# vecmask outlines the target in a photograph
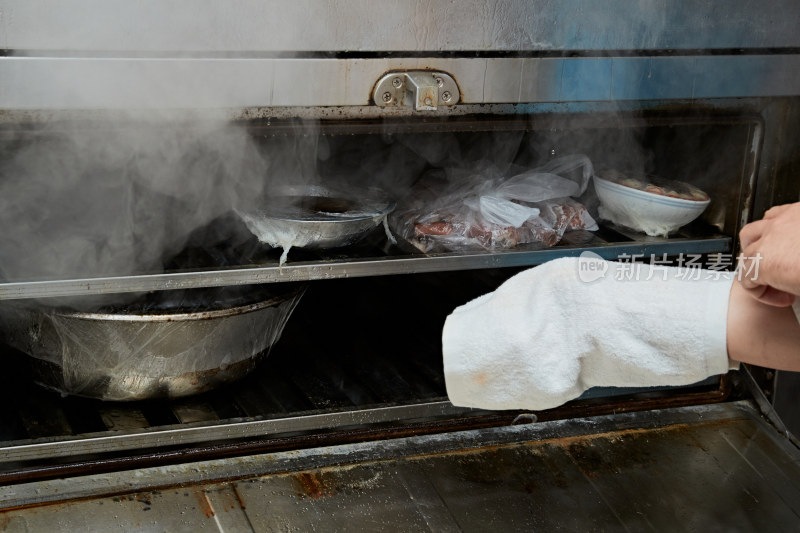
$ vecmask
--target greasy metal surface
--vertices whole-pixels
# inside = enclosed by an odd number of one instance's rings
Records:
[[[699,254],[731,251],[731,238],[717,235],[706,238],[679,237],[666,239],[644,238],[638,241],[611,243],[595,238],[590,245],[566,245],[548,249],[532,250],[517,249],[498,253],[462,253],[434,254],[425,256],[413,255],[287,263],[280,267],[276,261],[268,266],[262,266],[144,275],[121,276],[101,278],[43,281],[0,283],[0,300],[160,290],[329,279],[347,277],[373,276],[536,265],[559,257],[580,255],[583,251],[590,250],[607,259],[615,259],[622,255],[644,254],[640,256],[684,253]]]
[[[772,99],[761,113],[769,127],[764,129],[763,150],[758,171],[758,179],[753,216],[757,219],[762,217],[766,210],[775,205],[796,202],[800,199],[800,180],[795,179],[800,171],[800,144],[793,141],[800,137],[800,107],[795,99]]]
[[[530,419],[530,414],[519,415],[513,413],[477,413],[473,416],[456,417],[409,421],[402,420],[386,424],[333,429],[329,431],[309,432],[296,432],[275,436],[271,435],[249,439],[207,443],[203,442],[184,447],[169,447],[165,449],[135,450],[87,459],[57,456],[30,461],[27,466],[14,466],[0,473],[0,485],[7,485],[126,470],[182,463],[320,447],[422,435],[463,430],[505,426]]]
[[[49,111],[76,110],[240,110],[259,107],[272,108],[268,116],[278,116],[282,107],[310,107],[315,118],[325,118],[327,107],[342,106],[346,114],[333,117],[340,119],[356,116],[359,107],[372,107],[372,92],[377,80],[390,72],[406,70],[435,70],[449,73],[458,83],[462,104],[494,104],[666,100],[789,96],[800,94],[800,54],[695,56],[514,58],[434,58],[385,57],[364,59],[229,59],[0,57],[0,109]],[[413,107],[392,107],[395,116],[419,114]],[[425,114],[437,115],[460,106],[442,106]]]
[[[706,0],[675,0],[666,4],[657,0],[608,0],[600,3],[592,0],[502,0],[494,3],[477,0],[395,0],[390,9],[382,3],[368,0],[340,0],[333,2],[282,0],[255,2],[244,0],[174,0],[167,6],[157,0],[135,2],[74,0],[67,3],[54,0],[31,2],[24,0],[1,0],[0,5],[0,48],[68,53],[102,51],[113,54],[193,54],[208,57],[212,51],[238,57],[264,52],[335,51],[357,52],[376,51],[500,50],[505,51],[688,49],[708,48],[799,47],[797,4],[791,0],[729,0],[723,3]]]
[[[305,415],[299,414],[283,418],[239,422],[229,421],[225,424],[155,430],[143,432],[129,432],[124,434],[95,436],[84,438],[69,438],[52,442],[44,442],[0,447],[0,463],[69,456],[172,446],[296,432],[319,430],[331,428],[365,425],[444,416],[451,417],[464,416],[481,411],[455,407],[447,401],[437,401],[418,404],[372,408]]]
[[[631,122],[629,114],[651,109],[688,110],[693,103],[705,111],[712,109],[730,113],[750,113],[767,105],[764,101],[755,99],[721,98],[699,102],[683,99],[672,101],[666,100],[599,102],[537,102],[521,104],[462,104],[438,109],[435,115],[411,121],[405,120],[409,111],[401,108],[382,108],[375,106],[321,106],[301,107],[297,106],[275,107],[255,106],[237,109],[193,109],[192,119],[217,121],[221,120],[252,121],[265,135],[275,131],[280,134],[293,133],[290,128],[279,128],[279,122],[286,120],[320,120],[320,133],[368,133],[460,131],[494,131],[508,126],[487,120],[474,119],[480,115],[518,119],[525,115],[537,115],[536,123],[545,123],[554,119],[554,114],[567,114],[571,116],[592,113],[595,123],[622,126]],[[26,134],[24,128],[31,128],[48,121],[56,130],[59,124],[83,124],[91,126],[93,122],[113,123],[132,119],[126,110],[100,109],[43,110],[39,109],[0,109],[0,136],[6,137],[10,130],[15,137]],[[186,123],[186,112],[182,110],[143,110],[137,115],[144,120],[167,120],[177,124]],[[438,120],[442,117],[454,118],[460,122],[454,126],[447,121]],[[518,130],[528,127],[523,123],[508,130]],[[364,119],[373,122],[355,122]]]
[[[764,121],[759,121],[751,127],[748,138],[746,152],[749,156],[743,157],[742,170],[743,179],[740,185],[738,204],[729,206],[728,213],[735,216],[736,228],[740,228],[753,220],[753,209],[755,202],[756,184],[761,156],[763,151],[764,131]],[[734,238],[734,250],[738,251],[738,230]]]
[[[728,390],[723,378],[723,384],[716,390],[670,394],[666,391],[640,391],[632,397],[615,398],[613,392],[596,390],[596,397],[603,400],[594,402],[580,400],[550,411],[534,413],[513,411],[491,412],[473,411],[461,416],[443,416],[410,420],[402,419],[380,424],[361,424],[357,426],[329,428],[325,430],[259,436],[246,440],[215,441],[209,444],[203,441],[182,447],[167,446],[163,449],[153,448],[118,452],[95,459],[62,457],[55,447],[50,456],[31,457],[27,463],[12,463],[7,470],[0,472],[0,485],[61,478],[95,473],[142,468],[186,462],[319,447],[474,429],[505,426],[515,424],[622,413],[687,406],[695,406],[722,401],[728,396]]]
[[[775,386],[775,375],[776,371],[750,365],[743,364],[740,373],[746,386],[753,397],[753,401],[758,407],[761,412],[763,417],[769,421],[775,428],[778,432],[789,440],[796,446],[800,447],[800,443],[787,427],[778,412],[773,406]]]
[[[235,476],[244,478],[261,474],[305,469],[311,466],[326,466],[343,464],[363,460],[375,460],[407,455],[445,452],[520,441],[571,437],[607,431],[693,423],[721,419],[758,416],[750,403],[735,403],[695,406],[630,413],[619,413],[590,417],[573,417],[568,419],[490,429],[479,429],[453,433],[380,440],[337,446],[321,447],[224,459],[217,459],[182,465],[171,465],[142,469],[138,472],[119,471],[70,479],[57,479],[40,483],[19,484],[0,488],[0,507],[41,503],[55,499],[85,497],[100,494],[108,494],[192,482],[209,482]]]
[[[668,531],[796,531],[800,509],[800,453],[774,432],[748,404],[730,404],[516,426],[257,456],[22,485],[0,490],[0,499],[8,509],[1,517],[7,531],[49,530],[56,525],[69,530],[107,528],[112,524],[126,530],[151,531],[189,531],[204,527],[222,531],[348,530],[365,531],[484,531],[489,530]]]
[[[776,412],[780,415],[785,424],[788,431],[796,438],[800,433],[800,413],[795,407],[800,401],[800,374],[795,372],[779,371],[775,372],[774,383],[774,400],[773,404]]]

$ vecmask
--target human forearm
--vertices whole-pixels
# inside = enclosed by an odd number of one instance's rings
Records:
[[[800,326],[791,307],[776,307],[765,304],[751,297],[740,283],[734,282],[731,289],[727,320],[727,342],[729,359],[765,367],[793,371],[800,371]]]

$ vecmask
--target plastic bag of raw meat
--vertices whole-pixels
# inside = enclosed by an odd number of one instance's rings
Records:
[[[593,172],[591,161],[585,155],[570,155],[555,159],[542,166],[507,177],[491,164],[481,162],[472,169],[444,169],[430,172],[419,181],[390,217],[390,224],[395,235],[425,253],[431,252],[482,249],[491,250],[511,248],[520,244],[538,243],[544,246],[552,246],[558,243],[564,232],[577,229],[596,230],[597,225],[583,205],[570,198],[584,193]]]

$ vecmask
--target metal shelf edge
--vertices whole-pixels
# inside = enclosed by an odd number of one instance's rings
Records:
[[[511,267],[534,266],[556,258],[577,256],[586,251],[591,251],[606,259],[615,259],[624,255],[673,255],[681,253],[705,254],[730,252],[732,240],[728,237],[718,236],[710,238],[686,238],[604,244],[599,246],[565,246],[541,250],[508,252],[367,258],[287,264],[282,267],[277,265],[155,274],[116,276],[112,277],[0,283],[0,300],[70,296],[195,288],[329,279],[355,277]]]

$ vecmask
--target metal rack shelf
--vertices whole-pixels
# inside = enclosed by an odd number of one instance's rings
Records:
[[[262,263],[235,267],[207,268],[150,274],[112,276],[93,278],[8,282],[0,284],[0,300],[119,293],[284,282],[291,282],[356,277],[512,267],[534,266],[559,257],[577,256],[586,251],[591,251],[606,259],[615,259],[626,256],[644,257],[684,254],[730,253],[732,249],[732,238],[718,234],[701,236],[685,233],[669,238],[659,238],[628,234],[602,227],[599,233],[571,232],[557,247],[542,249],[522,246],[502,252],[481,252],[430,254],[414,254],[395,246],[367,244],[351,249],[349,255],[328,255],[310,256],[298,250],[299,261],[290,261],[282,266],[278,264],[277,254],[268,255]]]
[[[75,467],[94,472],[125,459],[126,452],[143,458],[142,452],[186,461],[186,454],[218,453],[223,449],[233,452],[245,443],[252,450],[265,445],[290,448],[339,437],[351,441],[367,434],[383,439],[393,427],[415,424],[416,430],[462,428],[475,424],[509,425],[519,413],[512,411],[502,413],[455,407],[448,402],[441,352],[441,325],[455,306],[490,289],[497,280],[496,272],[451,272],[444,287],[439,276],[398,277],[392,280],[381,277],[339,280],[319,284],[308,290],[273,349],[252,373],[233,384],[190,397],[124,402],[109,402],[60,394],[36,385],[30,357],[11,348],[0,347],[6,370],[0,377],[0,485],[38,477],[56,477]],[[727,395],[727,386],[718,376],[687,387],[591,388],[575,404],[535,415],[539,421],[612,411],[622,402],[637,409],[652,408],[657,402],[675,406],[690,399],[692,403],[720,400]],[[387,327],[392,332],[411,327],[412,335],[393,335],[387,343]],[[375,313],[393,287],[392,304]],[[337,319],[331,317],[331,301],[335,307]]]

